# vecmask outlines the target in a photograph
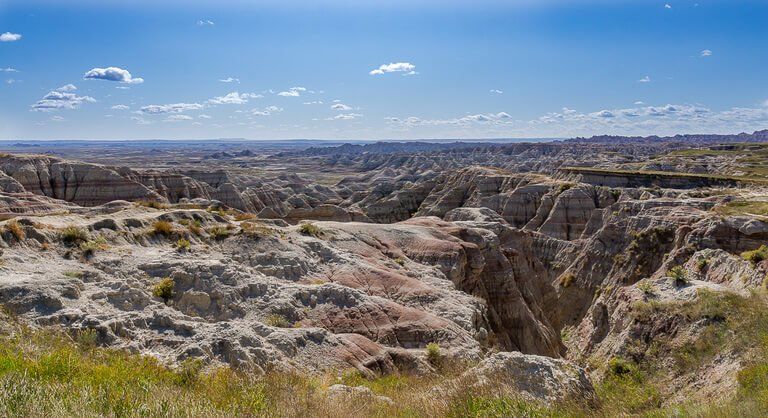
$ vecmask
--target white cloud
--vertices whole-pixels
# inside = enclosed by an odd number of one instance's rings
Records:
[[[141,78],[134,78],[129,71],[118,67],[108,67],[106,68],[94,68],[90,70],[84,75],[84,79],[104,80],[109,81],[114,81],[126,84],[140,84],[145,81]]]
[[[277,93],[279,96],[286,97],[300,97],[301,93],[306,91],[306,88],[302,87],[292,87],[286,91],[284,91]]]
[[[71,92],[77,89],[74,85],[68,84],[46,94],[43,98],[31,106],[33,111],[54,111],[62,109],[76,109],[82,104],[96,102],[96,100],[89,96],[80,96]]]
[[[350,113],[346,114],[339,114],[333,117],[326,119],[329,120],[351,120],[359,118],[364,116],[361,114],[353,113]]]
[[[18,41],[22,39],[22,35],[14,33],[9,32],[5,32],[5,33],[0,34],[0,42],[13,42]]]
[[[466,127],[475,124],[501,125],[513,123],[511,116],[505,112],[497,112],[499,113],[477,114],[469,115],[461,117],[449,119],[423,119],[412,116],[404,119],[396,118],[385,118],[390,123],[400,125],[405,127],[428,126],[438,126],[449,125],[462,126]]]
[[[190,111],[201,110],[203,107],[203,105],[196,103],[175,103],[177,104],[155,105],[151,105],[145,106],[140,109],[140,113],[153,115],[173,113],[180,113]]]
[[[0,68],[0,72],[14,73],[18,73],[19,71],[11,67],[7,67],[5,68]]]
[[[331,108],[333,110],[343,111],[347,111],[352,109],[351,107],[346,105],[342,103],[339,103],[332,105]]]
[[[664,6],[665,9],[672,9],[672,8],[671,4],[667,3]]]
[[[708,49],[705,49],[701,51],[700,54],[701,57],[707,57],[712,56],[713,52],[712,51]]]
[[[381,75],[386,73],[399,72],[404,72],[404,75],[413,75],[417,74],[415,70],[415,65],[407,62],[400,62],[396,63],[383,64],[376,69],[372,70],[368,73],[371,75]]]
[[[54,122],[60,122],[65,120],[66,119],[61,116],[58,115],[52,116],[50,120]]]
[[[11,78],[6,80],[6,84],[11,85],[20,82],[20,80],[16,80],[16,79]]]
[[[206,114],[202,114],[197,116],[199,117],[197,118],[204,119],[211,119],[212,117]]]
[[[602,111],[595,112],[590,114],[590,116],[604,118],[612,118],[616,116],[612,111],[608,110],[600,110]]]
[[[228,77],[226,78],[217,80],[220,82],[225,83],[240,83],[240,81],[238,78]]]
[[[141,117],[135,116],[133,117],[129,118],[137,123],[137,124],[142,125],[147,125],[152,123]]]
[[[129,106],[120,104],[119,105],[115,105],[111,107],[111,109],[116,110],[129,110],[130,108]]]
[[[502,94],[505,93],[501,90],[497,89],[492,89],[491,88],[490,93],[498,94]]]
[[[165,120],[165,122],[180,122],[193,120],[193,118],[187,115],[169,115]]]
[[[229,104],[245,104],[251,99],[259,98],[263,97],[262,95],[253,93],[245,93],[241,94],[237,92],[233,92],[224,96],[216,97],[207,101],[210,104],[216,105]]]
[[[303,102],[303,105],[321,105],[325,103],[322,101],[312,101],[310,102]]]
[[[197,21],[197,25],[200,26],[213,26],[216,24],[212,21],[207,19],[202,19]]]
[[[646,104],[642,101],[635,101],[634,104],[637,105],[643,105]]]
[[[637,81],[640,83],[649,83],[651,82],[651,78],[649,76],[645,76]]]
[[[251,110],[251,114],[255,116],[268,116],[273,115],[273,114],[282,112],[285,109],[275,106],[269,106],[261,110],[257,109],[253,109]]]

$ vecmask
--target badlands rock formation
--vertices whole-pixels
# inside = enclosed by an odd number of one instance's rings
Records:
[[[78,162],[47,156],[9,155],[0,156],[0,199],[1,225],[0,304],[29,324],[59,326],[71,331],[96,329],[99,344],[154,356],[173,364],[191,357],[244,369],[316,372],[354,368],[369,377],[397,372],[432,373],[436,365],[426,357],[427,344],[438,343],[443,356],[477,366],[462,377],[482,386],[492,377],[505,383],[499,389],[546,401],[595,398],[590,379],[601,379],[594,365],[615,358],[644,358],[657,350],[652,341],[680,344],[696,340],[704,327],[688,317],[645,309],[645,304],[687,306],[708,294],[746,296],[762,284],[768,265],[746,261],[739,255],[768,243],[768,222],[758,214],[724,215],[717,211],[733,201],[765,195],[761,185],[732,182],[732,189],[682,176],[660,185],[634,177],[628,182],[610,182],[544,164],[552,158],[579,161],[604,152],[606,147],[549,144],[506,146],[440,147],[425,146],[420,153],[365,152],[355,148],[278,153],[276,159],[315,159],[318,178],[342,165],[350,170],[329,184],[311,181],[308,174],[255,172],[233,168],[205,171],[186,166],[166,170],[129,168]],[[680,397],[734,388],[742,357],[735,351],[673,377]],[[171,292],[154,291],[162,280],[173,283]],[[341,397],[358,392],[337,387]],[[257,158],[239,152],[231,158]]]

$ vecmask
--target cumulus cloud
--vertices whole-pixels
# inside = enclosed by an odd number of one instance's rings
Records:
[[[229,104],[245,104],[251,99],[259,98],[263,97],[262,95],[253,93],[245,93],[241,94],[237,92],[233,92],[224,96],[216,97],[207,101],[210,104],[216,105]]]
[[[672,8],[671,4],[667,3],[664,6],[665,9],[672,9]]]
[[[276,94],[280,95],[278,96],[287,97],[300,97],[301,93],[306,91],[307,89],[303,87],[292,87],[286,91],[282,91]]]
[[[200,114],[202,115],[198,115],[198,118],[203,119],[209,119],[213,118],[209,115],[205,114]]]
[[[193,120],[193,118],[187,115],[169,115],[165,120],[165,122],[180,122]]]
[[[120,104],[119,105],[115,105],[111,107],[111,109],[116,110],[129,110],[130,108],[129,106]]]
[[[389,123],[405,126],[403,127],[431,126],[441,126],[445,125],[464,126],[469,126],[476,124],[500,125],[513,123],[510,115],[505,112],[497,112],[499,113],[476,114],[455,118],[447,119],[424,119],[412,116],[404,119],[390,117],[386,119]]]
[[[212,21],[207,19],[202,19],[197,21],[197,25],[200,26],[213,26],[216,24]]]
[[[303,102],[303,105],[321,105],[325,103],[322,101],[311,101],[309,102]]]
[[[398,62],[396,63],[382,64],[376,69],[370,71],[369,74],[372,75],[382,75],[386,73],[402,72],[406,75],[413,75],[417,74],[415,70],[415,65],[407,62]]]
[[[326,119],[329,120],[351,120],[359,118],[364,116],[362,114],[354,113],[349,113],[345,114],[339,114],[330,118]]]
[[[19,71],[11,67],[7,67],[5,68],[0,68],[0,72],[13,73],[18,73]]]
[[[54,111],[64,109],[75,109],[79,108],[81,104],[96,102],[96,100],[89,96],[79,96],[75,93],[72,92],[77,89],[73,84],[68,84],[46,94],[43,98],[31,106],[33,111]]]
[[[497,89],[492,89],[491,88],[490,93],[498,94],[502,94],[505,93],[501,90]]]
[[[342,103],[337,103],[333,105],[332,104],[331,109],[334,110],[343,111],[347,111],[352,109],[351,107],[346,105]]]
[[[6,32],[1,34],[0,35],[0,42],[13,42],[18,41],[22,39],[22,35],[16,33]]]
[[[255,116],[269,116],[283,111],[285,109],[275,106],[269,106],[263,109],[253,109],[251,110],[251,114]]]
[[[143,118],[138,116],[133,116],[135,117],[131,117],[130,119],[140,125],[147,125],[152,123]]]
[[[139,84],[144,82],[143,78],[136,77],[134,78],[129,71],[118,67],[109,67],[105,68],[94,68],[85,73],[84,78],[85,79],[112,81],[128,84]]]
[[[649,76],[645,76],[637,81],[640,83],[649,83],[651,82],[651,78]]]
[[[700,54],[701,57],[707,57],[712,56],[713,52],[712,51],[708,49],[705,49],[701,51]]]
[[[140,113],[152,115],[164,114],[181,113],[189,111],[201,110],[203,107],[203,105],[198,103],[175,103],[177,104],[156,105],[152,105],[144,106],[140,109]]]
[[[240,81],[238,78],[228,77],[226,78],[217,80],[220,82],[225,83],[240,83]]]

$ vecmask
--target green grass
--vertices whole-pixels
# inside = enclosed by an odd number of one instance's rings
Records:
[[[312,223],[304,223],[299,226],[298,230],[301,234],[314,237],[318,237],[322,234],[322,230],[318,227]]]
[[[750,201],[738,200],[722,205],[717,206],[712,210],[721,215],[728,216],[735,216],[751,214],[753,215],[768,216],[768,202],[762,201]]]
[[[79,244],[77,243],[88,241],[89,239],[89,233],[85,229],[74,226],[67,226],[60,232],[60,236],[63,242],[68,245]]]
[[[79,331],[74,337],[54,330],[30,330],[0,314],[0,320],[13,325],[13,336],[0,335],[0,416],[21,417],[111,416],[116,417],[161,416],[258,416],[461,417],[606,417],[629,416],[660,417],[678,416],[714,417],[731,416],[760,417],[768,413],[768,302],[764,293],[757,293],[744,297],[734,294],[702,292],[697,301],[653,305],[640,320],[651,320],[654,314],[678,318],[689,323],[704,321],[705,330],[696,341],[670,352],[647,353],[642,361],[616,357],[604,364],[604,378],[595,386],[599,401],[593,406],[573,404],[545,404],[528,401],[497,391],[493,384],[480,388],[458,385],[455,394],[436,394],[431,388],[455,378],[462,369],[446,369],[437,374],[420,376],[399,373],[368,380],[358,372],[322,375],[302,375],[275,371],[260,375],[219,367],[206,367],[198,360],[187,360],[175,368],[164,366],[152,358],[98,347],[98,333],[92,330]],[[676,393],[668,385],[668,373],[692,372],[722,350],[744,354],[747,363],[738,374],[737,393],[723,393],[723,399],[688,399],[682,404],[665,406],[664,401]],[[364,399],[327,397],[327,388],[334,383],[369,387],[375,394],[391,397],[393,405]],[[671,358],[675,367],[667,367]]]
[[[743,252],[741,255],[743,259],[750,262],[754,265],[759,263],[767,259],[768,259],[768,246],[762,245],[757,249],[750,251]]]

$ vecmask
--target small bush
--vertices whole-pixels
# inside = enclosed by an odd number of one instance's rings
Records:
[[[152,208],[157,209],[166,209],[169,207],[167,204],[160,202],[154,201],[142,200],[135,203],[139,206]]]
[[[267,316],[264,322],[268,326],[280,328],[289,328],[293,325],[285,317],[279,314],[271,314]]]
[[[98,340],[98,333],[95,329],[89,328],[87,329],[78,330],[76,336],[76,341],[79,346],[86,349],[91,349],[96,347]]]
[[[743,252],[741,255],[744,259],[750,262],[754,265],[759,263],[767,259],[768,259],[768,246],[762,244],[761,247],[755,250]]]
[[[199,359],[188,358],[181,363],[176,373],[176,377],[177,383],[181,386],[190,387],[197,383],[200,379],[201,373],[205,364]]]
[[[242,212],[238,212],[233,215],[234,220],[237,221],[241,221],[252,220],[257,219],[257,215],[256,215],[252,213]]]
[[[176,242],[175,247],[180,251],[189,251],[191,248],[191,242],[185,238],[181,238]]]
[[[559,281],[559,285],[564,288],[568,288],[573,282],[575,280],[575,276],[571,272],[567,272],[561,276]]]
[[[301,234],[309,236],[318,237],[322,234],[322,232],[319,227],[311,223],[305,223],[300,225],[298,230]]]
[[[224,227],[218,226],[213,226],[215,227],[208,228],[207,233],[215,239],[217,240],[221,240],[225,239],[230,236],[231,232],[230,230]]]
[[[708,265],[708,259],[704,258],[699,258],[696,263],[696,267],[699,272],[703,271]]]
[[[25,239],[25,233],[23,228],[19,222],[15,220],[12,220],[7,222],[5,226],[5,230],[9,232],[17,241],[21,241]]]
[[[403,266],[406,264],[406,260],[402,257],[398,257],[394,259],[394,262],[401,266]]]
[[[171,222],[162,220],[158,220],[153,223],[152,228],[152,232],[156,235],[161,235],[167,237],[173,234],[173,226]]]
[[[88,241],[89,235],[87,231],[81,228],[73,226],[68,226],[62,230],[61,234],[61,238],[64,243],[68,245],[76,244],[82,242]]]
[[[426,354],[427,360],[430,364],[434,366],[438,366],[442,363],[443,357],[440,347],[437,343],[432,342],[432,343],[427,344],[426,349]]]
[[[637,288],[642,291],[645,295],[650,296],[654,294],[656,290],[655,286],[650,281],[646,280],[639,283],[638,282]]]
[[[161,280],[153,286],[152,292],[153,296],[161,298],[165,301],[167,301],[173,297],[175,284],[172,278],[166,277]]]
[[[687,273],[682,266],[677,266],[670,269],[666,274],[674,280],[676,286],[683,286],[689,283],[688,276],[687,278]]]
[[[637,368],[632,363],[626,360],[617,357],[610,359],[608,366],[608,370],[611,375],[618,376],[624,376],[634,372]]]
[[[273,229],[263,225],[252,222],[244,222],[240,225],[242,234],[254,238],[262,238],[276,235],[277,231]]]
[[[103,237],[99,237],[94,240],[89,240],[80,244],[79,248],[83,253],[84,256],[89,257],[93,255],[98,251],[102,251],[108,248],[106,241]]]

